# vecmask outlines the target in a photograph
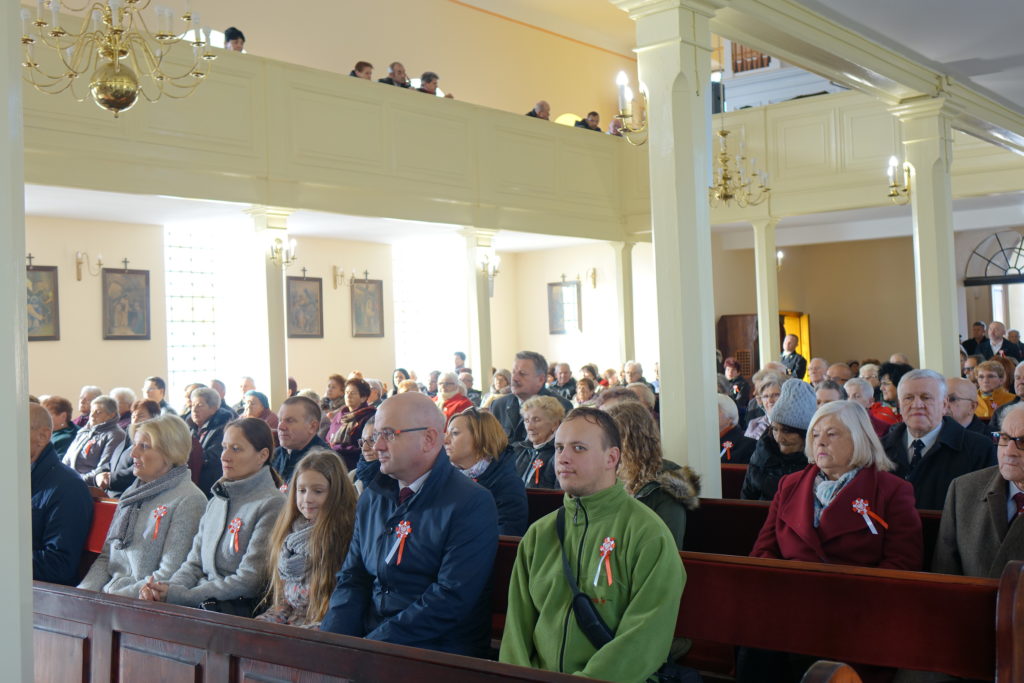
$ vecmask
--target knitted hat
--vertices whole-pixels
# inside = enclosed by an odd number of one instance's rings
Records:
[[[786,426],[806,431],[817,408],[815,391],[809,384],[794,378],[783,383],[780,396],[769,415],[770,420]]]

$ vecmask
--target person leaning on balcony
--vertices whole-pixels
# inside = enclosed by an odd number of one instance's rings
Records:
[[[417,91],[437,96],[436,95],[439,81],[439,75],[429,71],[423,73],[421,77],[421,84]],[[446,98],[454,98],[451,93],[447,93],[443,96]]]
[[[404,66],[401,62],[391,62],[388,68],[388,76],[384,78],[379,79],[378,82],[385,84],[408,89],[411,85]]]

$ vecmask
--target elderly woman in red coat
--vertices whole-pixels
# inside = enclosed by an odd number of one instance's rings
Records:
[[[783,477],[751,556],[918,571],[922,568],[923,546],[920,517],[916,510],[913,489],[910,483],[890,473],[894,466],[886,456],[863,407],[852,401],[837,401],[822,405],[813,416],[808,429],[806,452],[810,464],[802,471]]]
[[[888,472],[895,467],[886,457],[862,404],[847,400],[825,403],[815,412],[808,427],[805,451],[810,464],[802,471],[783,476],[751,555],[757,557],[908,570],[922,569],[923,545],[920,517],[916,509],[912,484]],[[812,663],[796,655],[741,647],[737,654],[737,682],[799,680],[800,672]],[[889,680],[892,672],[871,667],[855,666],[863,681]]]

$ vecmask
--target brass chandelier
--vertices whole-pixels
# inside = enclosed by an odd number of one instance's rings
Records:
[[[84,101],[85,95],[79,95],[76,84],[84,74],[89,78],[89,92],[97,105],[113,113],[115,117],[134,106],[140,96],[153,103],[164,96],[181,99],[192,94],[208,73],[208,63],[216,58],[209,48],[210,29],[200,28],[199,15],[188,10],[178,19],[184,26],[177,25],[173,10],[167,7],[155,6],[156,32],[150,31],[142,13],[151,5],[151,0],[103,0],[81,8],[62,7],[60,0],[36,0],[35,17],[29,8],[22,8],[24,60],[24,79],[42,93],[57,94],[69,90],[77,101]],[[61,10],[83,15],[78,33],[61,26]],[[171,52],[181,44],[192,45],[192,55],[184,63],[177,53],[172,60]],[[187,49],[175,52],[187,54]]]
[[[768,185],[768,173],[757,169],[756,160],[749,160],[745,157],[742,142],[738,154],[731,155],[728,148],[727,138],[730,132],[723,128],[716,132],[719,137],[719,151],[714,163],[713,172],[714,184],[709,187],[709,203],[712,208],[729,205],[734,201],[739,208],[757,205],[767,199],[770,192]]]

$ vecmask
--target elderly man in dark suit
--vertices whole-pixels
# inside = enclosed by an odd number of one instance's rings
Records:
[[[920,369],[907,372],[901,379],[897,388],[900,411],[904,421],[894,426],[881,441],[886,454],[897,466],[894,473],[913,483],[918,509],[943,509],[949,484],[955,478],[995,464],[995,449],[990,439],[967,431],[951,417],[943,417],[947,403],[947,385],[943,376],[933,370]]]
[[[1014,560],[1024,560],[1024,455],[1024,407],[1018,406],[1006,414],[1000,435],[998,451],[998,466],[984,469],[955,479],[951,484],[944,509],[932,567],[933,571],[961,575],[998,578],[1007,562]]]
[[[521,351],[516,354],[512,370],[511,394],[502,396],[491,404],[490,411],[499,421],[509,438],[509,444],[527,439],[520,408],[523,402],[536,395],[551,396],[557,399],[567,413],[573,409],[571,403],[561,396],[547,389],[545,384],[548,367],[547,362],[543,355],[530,351]]]
[[[995,354],[1011,358],[1019,362],[1024,358],[1021,347],[1005,338],[1006,328],[1002,322],[994,321],[989,324],[989,338],[977,344],[977,353],[983,356],[986,360],[991,359]]]

